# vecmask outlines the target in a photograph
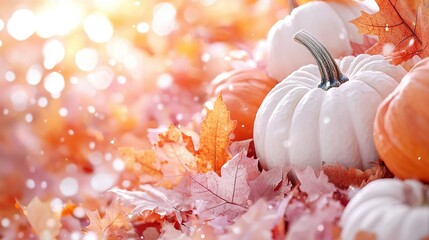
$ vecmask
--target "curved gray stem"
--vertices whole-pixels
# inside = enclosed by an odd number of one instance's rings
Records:
[[[346,76],[342,74],[338,66],[326,48],[313,36],[308,32],[304,30],[299,30],[294,36],[294,40],[303,45],[308,49],[316,61],[321,75],[321,82],[318,87],[327,91],[328,90],[333,87],[339,87],[343,83],[349,80]]]

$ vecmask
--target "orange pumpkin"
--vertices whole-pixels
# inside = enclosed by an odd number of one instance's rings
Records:
[[[272,88],[276,85],[277,81],[271,79],[263,70],[248,68],[250,69],[238,69],[223,73],[217,76],[212,82],[208,94],[208,98],[215,99],[222,92],[223,101],[230,112],[231,119],[237,121],[236,127],[233,140],[241,140],[248,139],[253,137],[253,126],[256,114],[257,111],[264,98]]]
[[[376,115],[374,129],[374,138],[377,149],[381,158],[392,172],[401,179],[413,178],[429,182],[429,110],[428,106],[429,100],[429,58],[425,58],[416,65],[402,80],[396,89],[382,103],[379,107]]]

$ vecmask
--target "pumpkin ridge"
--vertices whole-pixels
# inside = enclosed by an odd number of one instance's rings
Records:
[[[350,110],[351,108],[347,97],[343,92],[341,88],[340,87],[338,92],[342,95],[345,100],[346,107],[349,118],[347,119],[350,119],[352,124],[353,130],[354,136],[353,134],[354,139],[357,144],[358,150],[358,157],[360,160],[360,166],[354,166],[360,169],[362,169],[364,165],[363,160],[362,146],[357,137],[357,133],[355,123],[353,116],[352,118],[353,115]]]
[[[266,130],[266,131],[270,131],[270,129],[275,128],[272,130],[276,129],[276,127],[272,127],[274,122],[275,122],[275,126],[279,125],[274,121],[272,120],[277,118],[277,112],[280,112],[289,113],[289,112],[285,112],[282,108],[288,104],[284,104],[291,99],[294,99],[294,105],[290,107],[290,112],[293,117],[293,113],[294,113],[299,102],[302,98],[308,91],[308,89],[304,87],[294,87],[285,95],[281,99],[273,110],[271,115],[267,123]],[[270,139],[266,138],[266,135],[264,141],[265,146],[273,146],[273,144],[280,144]],[[292,119],[287,127],[286,125],[285,128],[289,133],[288,136],[289,139],[290,135],[290,128],[292,123]],[[286,152],[287,156],[287,158],[290,162],[289,156],[289,152]],[[269,150],[268,154],[274,154],[274,152],[270,151]],[[294,96],[297,95],[302,95],[298,97]],[[282,144],[284,143],[279,143]]]
[[[315,167],[321,167],[315,165],[314,162],[319,163],[320,159],[309,158],[305,159],[301,158],[298,159],[291,155],[291,151],[292,145],[301,145],[301,143],[294,140],[294,136],[297,134],[301,137],[307,133],[303,131],[311,131],[305,128],[303,129],[299,129],[297,124],[301,123],[302,117],[309,114],[304,110],[313,109],[317,110],[317,116],[313,118],[315,123],[314,125],[315,129],[313,133],[318,135],[314,137],[314,141],[319,143],[320,135],[320,127],[319,123],[320,115],[320,107],[323,103],[324,99],[326,95],[325,91],[317,88],[313,88],[307,92],[301,97],[296,106],[293,112],[290,127],[290,131],[288,141],[290,141],[291,147],[286,150],[288,150],[289,158],[290,163],[294,165],[299,162],[308,162],[307,166],[308,165]],[[317,152],[320,156],[321,147],[317,144],[313,144],[312,148],[317,147]],[[317,106],[308,107],[313,103],[317,103],[319,105]],[[322,98],[317,101],[310,99],[313,98]],[[301,112],[297,113],[298,107]],[[306,145],[307,150],[310,151],[310,149]],[[305,111],[305,114],[301,113]]]
[[[383,97],[383,94],[379,92],[379,90],[377,89],[368,82],[362,79],[358,79],[361,81],[357,81],[356,79],[359,75],[360,74],[356,74],[355,76],[354,74],[354,79],[351,81],[359,82],[364,84],[373,90],[379,95],[380,99],[380,104],[381,102],[386,96]],[[383,73],[379,72],[377,73],[381,74]]]

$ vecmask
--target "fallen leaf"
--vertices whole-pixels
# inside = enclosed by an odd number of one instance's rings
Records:
[[[160,184],[165,187],[170,189],[174,187],[179,183],[183,176],[185,176],[188,171],[194,171],[196,168],[194,155],[190,152],[183,142],[177,143],[164,143],[162,147],[158,147],[156,150],[157,159],[159,159],[161,167],[160,168],[163,178],[159,180]]]
[[[151,176],[155,179],[159,179],[162,178],[162,173],[159,164],[157,164],[156,152],[153,150],[137,150],[131,147],[122,147],[118,149],[119,153],[121,154],[125,162],[125,166],[127,170],[132,172],[136,172],[140,174],[145,174]]]
[[[363,231],[358,231],[360,232],[357,232],[354,238],[354,240],[376,240],[377,238],[377,236],[375,234]]]
[[[286,193],[278,190],[282,190],[286,188],[281,188],[277,189],[277,186],[282,182],[283,178],[283,172],[282,168],[277,167],[272,169],[268,171],[264,171],[254,180],[249,182],[250,190],[249,200],[255,202],[259,199],[263,198],[267,200],[271,200],[278,196],[282,197]]]
[[[165,223],[167,224],[163,224],[162,229],[162,233],[160,237],[158,238],[161,240],[168,240],[172,239],[181,240],[187,240],[191,239],[191,238],[181,231],[175,228],[173,224],[169,223]]]
[[[250,192],[247,175],[250,170],[256,166],[252,163],[258,160],[247,158],[244,152],[242,152],[235,156],[223,166],[221,170],[222,174],[221,177],[212,171],[205,173],[195,174],[191,174],[190,190],[192,198],[199,203],[197,210],[201,218],[208,218],[216,216],[227,216],[230,221],[247,210],[247,203]]]
[[[339,202],[326,195],[324,195],[312,203],[304,204],[308,207],[305,211],[300,210],[301,206],[300,205],[290,204],[289,208],[298,207],[297,212],[301,211],[301,214],[297,216],[291,221],[289,221],[289,226],[286,240],[301,239],[334,239],[334,231],[343,212],[344,206]]]
[[[198,171],[201,172],[214,171],[219,174],[221,172],[221,168],[231,157],[228,148],[230,144],[230,135],[233,131],[237,121],[231,121],[230,114],[222,100],[221,94],[214,103],[213,110],[207,109],[207,117],[201,122],[200,139],[200,147],[198,151],[197,160]]]
[[[59,232],[62,225],[60,220],[61,218],[61,211],[57,212],[52,210],[50,201],[42,202],[38,197],[34,197],[31,201],[26,207],[18,203],[31,226],[36,234],[40,239],[51,240],[55,239]]]
[[[374,35],[378,36],[379,40],[377,44],[367,51],[371,54],[382,54],[388,57],[394,64],[398,64],[411,58],[416,54],[422,58],[429,56],[429,24],[429,0],[376,0],[379,7],[380,11],[374,14],[370,14],[363,12],[360,17],[352,21],[358,28],[360,33]]]
[[[314,200],[325,194],[330,194],[336,190],[336,186],[329,182],[328,178],[322,170],[317,177],[315,170],[309,166],[303,170],[295,170],[296,177],[297,177],[300,183],[299,187],[301,191],[306,192],[310,201]]]
[[[323,171],[328,177],[330,182],[334,184],[338,188],[343,189],[347,189],[351,186],[361,188],[369,182],[377,179],[382,178],[386,175],[387,171],[386,167],[382,165],[378,164],[371,168],[364,171],[354,168],[349,168],[347,169],[343,166],[338,164],[336,165],[326,165],[322,167]]]
[[[113,189],[109,191],[117,194],[119,198],[123,200],[125,204],[134,206],[134,209],[132,210],[132,214],[136,215],[148,210],[153,211],[163,217],[167,215],[174,215],[179,223],[182,221],[181,213],[179,212],[190,209],[185,209],[185,199],[183,199],[183,195],[173,190],[164,189],[160,187],[156,188],[148,184],[141,187],[142,191],[130,191],[119,189]]]
[[[289,202],[291,198],[284,198],[280,203],[275,206],[272,205],[263,199],[258,200],[255,204],[250,207],[246,213],[234,220],[234,224],[227,227],[227,233],[218,238],[222,240],[233,239],[264,239],[269,240],[273,239],[272,236],[272,231],[279,222],[283,220],[283,216]]]
[[[86,232],[90,234],[95,234],[97,237],[97,239],[117,239],[121,237],[126,237],[128,232],[131,228],[130,223],[126,214],[130,211],[129,210],[119,205],[110,205],[106,207],[103,215],[101,216],[99,210],[92,211],[85,209],[86,214],[89,220],[89,225],[85,227]]]
[[[367,35],[363,35],[363,41],[362,43],[350,42],[352,49],[353,50],[352,55],[356,56],[360,54],[364,54],[367,50],[376,44],[377,44],[378,40],[375,38]]]
[[[192,154],[196,154],[195,145],[193,140],[192,137],[186,134],[180,130],[180,129],[173,125],[170,125],[166,131],[158,135],[158,140],[157,145],[162,148],[163,147],[165,143],[182,143],[182,145],[186,146],[187,150]]]

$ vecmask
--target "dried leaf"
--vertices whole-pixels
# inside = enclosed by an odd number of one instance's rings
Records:
[[[18,203],[27,219],[37,236],[41,239],[51,240],[55,239],[59,232],[62,225],[60,220],[61,218],[61,212],[56,212],[52,210],[50,201],[42,202],[38,197],[34,197],[31,201],[26,207]]]
[[[252,139],[245,139],[247,140],[237,141],[233,142],[229,147],[229,152],[233,155],[239,154],[237,153],[244,151],[247,155],[251,142],[254,140]]]
[[[339,202],[325,195],[320,198],[312,204],[305,204],[310,207],[305,211],[298,209],[294,211],[298,212],[301,211],[301,214],[291,221],[289,222],[290,226],[288,230],[287,240],[298,239],[334,239],[334,229],[335,229],[345,207]],[[297,207],[301,209],[301,205],[296,205],[290,204],[289,208]]]
[[[287,199],[283,199],[279,205],[273,206],[269,203],[262,199],[258,200],[254,205],[252,205],[246,213],[236,219],[233,225],[227,227],[227,234],[222,235],[219,239],[223,240],[232,239],[261,239],[272,240],[272,230],[283,218],[284,213],[288,203],[289,203],[290,199]]]
[[[167,223],[162,225],[162,233],[159,239],[162,240],[168,240],[172,239],[181,240],[187,240],[191,239],[191,238],[181,231],[175,228],[173,224]]]
[[[257,160],[251,158],[247,158],[244,152],[242,152],[235,156],[222,167],[222,175],[220,178],[215,172],[209,171],[211,172],[190,175],[191,180],[190,187],[191,195],[194,200],[198,200],[200,204],[197,210],[199,214],[202,218],[206,218],[216,216],[227,216],[229,220],[233,219],[247,210],[247,202],[250,192],[247,175],[250,170],[256,166],[252,163]]]
[[[363,41],[362,43],[350,42],[352,49],[353,50],[352,55],[356,56],[360,54],[364,54],[367,50],[373,46],[378,42],[376,38],[367,35],[363,35]]]
[[[317,177],[315,171],[312,167],[308,167],[303,170],[295,170],[296,175],[301,184],[299,188],[302,191],[307,193],[310,201],[316,199],[321,196],[325,194],[329,194],[335,191],[336,187],[331,183],[329,181],[328,177],[321,170]]]
[[[323,172],[329,177],[329,182],[333,183],[337,188],[343,189],[347,189],[351,186],[357,187],[361,188],[362,187],[371,181],[384,177],[386,175],[387,171],[386,167],[382,165],[377,164],[372,168],[363,171],[359,169],[353,168],[346,169],[344,166],[338,164],[336,165],[327,165],[323,166]]]
[[[180,129],[173,125],[170,125],[166,131],[158,135],[158,140],[157,145],[162,148],[166,143],[183,143],[180,145],[184,145],[190,153],[195,154],[196,154],[195,145],[194,147],[194,142],[191,136],[189,136],[182,132]]]
[[[157,148],[156,153],[157,157],[161,163],[161,170],[163,177],[160,181],[161,185],[167,188],[172,188],[177,185],[185,174],[189,171],[194,171],[196,167],[195,162],[195,158],[194,156],[183,143],[164,143],[162,148]]]
[[[363,231],[358,231],[360,232],[357,232],[354,238],[354,240],[376,240],[377,238],[377,236],[375,234]]]
[[[129,209],[125,209],[119,205],[111,205],[106,208],[103,216],[101,217],[98,210],[92,211],[87,209],[85,210],[88,217],[90,223],[85,229],[94,234],[100,239],[113,239],[112,237],[120,235],[126,235],[126,232],[131,229],[131,227],[127,218],[126,213]],[[114,238],[117,239],[118,237]]]
[[[277,197],[283,197],[286,192],[288,191],[288,187],[277,187],[281,184],[287,184],[287,182],[282,182],[287,173],[283,175],[283,169],[279,167],[272,169],[268,171],[264,171],[254,180],[249,182],[250,189],[251,189],[250,193],[249,198],[252,202],[256,202],[259,198],[264,198],[267,200],[271,200]]]
[[[144,185],[141,187],[143,191],[128,191],[119,189],[115,189],[109,190],[115,193],[123,200],[125,204],[135,206],[131,213],[135,215],[139,214],[145,211],[153,211],[163,217],[167,215],[174,215],[179,223],[182,221],[180,210],[186,210],[184,202],[183,195],[179,193],[174,191],[161,188],[156,188],[149,185]]]
[[[393,64],[398,64],[411,58],[416,54],[422,58],[429,56],[429,24],[429,0],[376,0],[379,7],[380,11],[374,14],[370,14],[363,12],[360,17],[352,21],[358,28],[360,33],[366,34],[377,35],[379,39],[379,43],[369,49],[367,53],[374,54],[381,54],[386,55],[391,59]]]
[[[234,130],[236,123],[235,121],[231,121],[230,114],[222,100],[221,94],[214,103],[213,110],[207,109],[207,115],[205,119],[201,124],[200,139],[200,146],[197,158],[197,164],[199,172],[206,172],[212,170],[219,174],[223,165],[231,158],[228,148],[230,144],[230,135]]]
[[[162,178],[162,173],[159,164],[157,164],[156,152],[153,150],[136,150],[131,147],[122,147],[117,149],[122,156],[125,162],[126,169],[129,171],[147,175],[151,176],[157,180]]]

